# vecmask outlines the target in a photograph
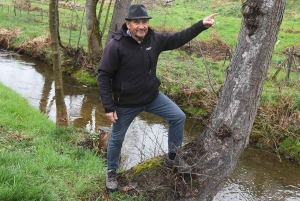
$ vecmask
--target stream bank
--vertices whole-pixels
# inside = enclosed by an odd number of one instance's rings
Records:
[[[263,200],[284,200],[295,201],[300,199],[299,188],[300,190],[300,169],[299,165],[279,159],[277,155],[267,151],[249,145],[242,155],[238,164],[235,170],[226,183],[222,191],[220,191],[214,199],[214,201]],[[26,56],[22,56],[12,52],[0,51],[1,68],[0,81],[28,99],[33,106],[45,114],[55,122],[55,102],[53,88],[52,70],[43,62],[38,61]],[[123,166],[127,169],[140,162],[140,161],[159,154],[167,148],[163,142],[166,142],[167,125],[163,120],[153,115],[142,113],[134,122],[128,133],[122,153],[124,162]],[[99,126],[109,127],[111,125],[103,114],[103,109],[98,97],[97,88],[79,83],[65,75],[64,80],[65,80],[66,100],[68,111],[70,115],[72,124],[79,128],[84,128],[90,131],[94,131]],[[186,142],[199,134],[203,128],[196,126],[196,119],[188,118],[185,130],[186,136]],[[154,143],[160,145],[159,147],[149,147],[148,145]]]
[[[300,162],[300,103],[295,107],[294,97],[290,95],[279,94],[277,104],[271,104],[268,102],[262,102],[259,108],[250,138],[251,143],[259,147],[270,151],[293,162]],[[204,88],[200,90],[188,89],[185,88],[181,89],[175,94],[169,90],[174,86],[168,86],[168,81],[161,85],[161,90],[178,104],[187,115],[200,121],[204,124],[207,123],[217,100],[217,95]],[[0,47],[6,49],[21,53],[46,62],[46,63],[51,64],[49,41],[49,37],[43,38],[39,37],[23,43],[19,46],[14,46],[14,40],[17,40],[18,34],[22,30],[18,30],[9,31],[1,28],[0,33]],[[62,62],[62,68],[66,75],[73,77],[76,75],[76,80],[89,80],[89,86],[94,86],[90,83],[96,83],[96,74],[89,68],[81,68],[82,64],[86,62],[87,56],[83,49],[77,50],[69,48],[61,52],[64,59]],[[198,111],[202,111],[199,115]],[[183,103],[188,102],[188,104]]]

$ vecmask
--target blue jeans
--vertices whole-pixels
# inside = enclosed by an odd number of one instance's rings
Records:
[[[169,153],[175,153],[179,151],[182,146],[184,125],[186,117],[185,113],[172,101],[166,96],[160,92],[159,92],[158,96],[151,102],[147,105],[131,108],[124,108],[116,107],[117,116],[118,118],[116,122],[112,126],[112,132],[108,144],[107,152],[107,156],[108,170],[113,169],[117,169],[119,165],[119,161],[122,144],[124,140],[126,132],[131,123],[138,114],[143,111],[155,114],[167,120],[169,124],[168,137],[168,148]]]

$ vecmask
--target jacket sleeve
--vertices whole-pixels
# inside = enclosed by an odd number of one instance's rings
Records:
[[[115,109],[112,97],[112,81],[114,78],[119,65],[119,59],[117,41],[113,40],[111,40],[107,45],[104,50],[100,64],[98,70],[98,88],[103,106],[105,110],[105,113],[113,112],[116,110]]]
[[[178,48],[182,46],[190,41],[198,35],[203,31],[207,29],[203,24],[203,22],[202,20],[194,24],[190,27],[179,32],[173,33],[159,33],[159,34],[161,41],[162,47],[162,51],[170,50]]]

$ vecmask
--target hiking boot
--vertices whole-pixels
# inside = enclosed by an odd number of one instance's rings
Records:
[[[110,169],[112,170],[108,170],[106,176],[106,186],[108,190],[112,192],[117,190],[118,188],[118,182],[116,176],[116,170],[114,169]]]
[[[181,173],[191,173],[192,171],[192,167],[185,162],[179,155],[180,154],[176,154],[176,156],[174,160],[169,159],[168,155],[167,154],[165,158],[164,159],[164,165],[170,168],[177,168],[178,172]]]

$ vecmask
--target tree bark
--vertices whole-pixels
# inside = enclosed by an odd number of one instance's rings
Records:
[[[228,178],[235,168],[240,156],[248,144],[250,134],[257,111],[264,83],[267,73],[272,54],[282,20],[285,8],[286,0],[248,0],[243,3],[242,12],[244,17],[242,23],[237,45],[232,61],[226,73],[226,79],[220,94],[217,105],[204,132],[199,135],[197,139],[187,144],[183,149],[181,154],[192,167],[195,174],[183,181],[183,178],[163,168],[159,168],[154,171],[148,171],[142,175],[145,179],[141,179],[141,174],[136,174],[127,182],[128,186],[133,185],[137,188],[139,192],[147,192],[148,195],[153,195],[154,200],[164,199],[165,200],[198,200],[205,201],[212,200],[219,190],[221,190]],[[154,185],[153,182],[154,178],[159,178]],[[131,174],[130,171],[126,174]]]
[[[112,18],[108,32],[106,43],[107,44],[111,38],[113,33],[119,30],[121,27],[125,22],[125,18],[127,15],[129,8],[131,4],[132,0],[116,0],[115,2],[113,14]]]
[[[59,126],[68,126],[68,120],[66,106],[64,100],[63,83],[62,79],[61,62],[59,50],[59,43],[58,36],[59,38],[58,29],[58,23],[57,25],[58,19],[58,0],[50,0],[49,7],[49,26],[51,38],[52,58],[54,75],[55,87],[56,109],[56,125]]]
[[[95,64],[99,62],[101,58],[103,50],[102,39],[102,33],[100,33],[99,26],[100,26],[99,21],[97,18],[97,16],[96,12],[98,0],[86,0],[86,23],[88,42],[88,50],[90,58],[91,59],[93,64]],[[103,0],[102,5],[104,2]]]

